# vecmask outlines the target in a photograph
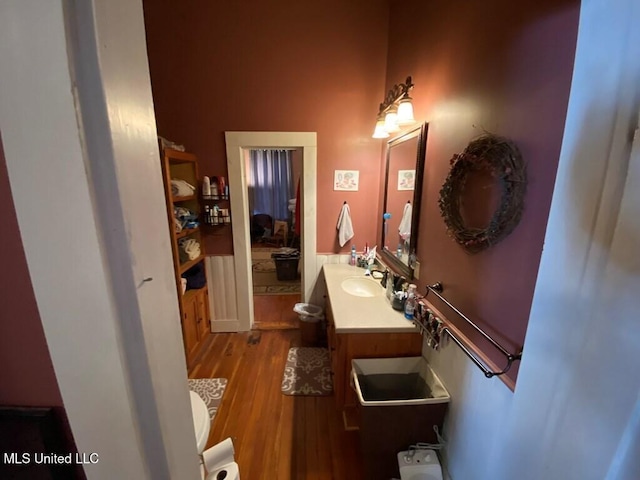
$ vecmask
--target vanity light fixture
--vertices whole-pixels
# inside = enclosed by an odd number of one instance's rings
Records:
[[[404,83],[396,84],[393,88],[389,90],[383,103],[380,104],[377,121],[374,132],[373,138],[387,138],[390,133],[394,133],[399,131],[400,127],[409,125],[415,122],[413,111],[412,98],[408,95],[413,86],[412,79],[409,75]]]

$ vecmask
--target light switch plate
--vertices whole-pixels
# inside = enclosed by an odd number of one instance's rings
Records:
[[[420,274],[420,262],[416,260],[414,266],[414,268],[413,273],[416,280],[419,280]]]

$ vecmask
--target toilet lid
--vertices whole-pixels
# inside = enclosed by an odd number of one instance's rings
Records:
[[[190,391],[193,420],[198,452],[200,454],[205,448],[209,434],[211,421],[206,405],[202,399],[197,393]]]

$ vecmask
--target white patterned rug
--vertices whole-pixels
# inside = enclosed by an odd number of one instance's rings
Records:
[[[332,381],[330,371],[330,362],[329,353],[326,348],[294,347],[289,350],[286,365],[284,371],[281,390],[286,395],[300,395],[317,396],[330,395],[332,392]]]
[[[212,421],[217,411],[227,384],[227,379],[221,378],[208,378],[204,379],[188,379],[189,388],[200,396],[205,403]]]

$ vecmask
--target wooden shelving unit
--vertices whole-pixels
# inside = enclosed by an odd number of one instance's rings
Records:
[[[186,196],[173,196],[171,185],[171,179],[181,179],[197,187],[199,183],[197,160],[193,154],[169,149],[162,149],[162,168],[169,228],[172,244],[174,267],[182,328],[183,340],[188,367],[190,367],[195,353],[200,345],[211,332],[210,316],[208,292],[208,284],[201,288],[188,290],[182,295],[181,278],[185,272],[205,259],[204,244],[200,227],[188,228],[176,233],[174,222],[174,207],[178,206],[186,208],[196,213],[200,219],[203,211],[197,193]],[[201,254],[196,258],[186,261],[180,261],[180,241],[187,238],[193,238],[200,244]]]

